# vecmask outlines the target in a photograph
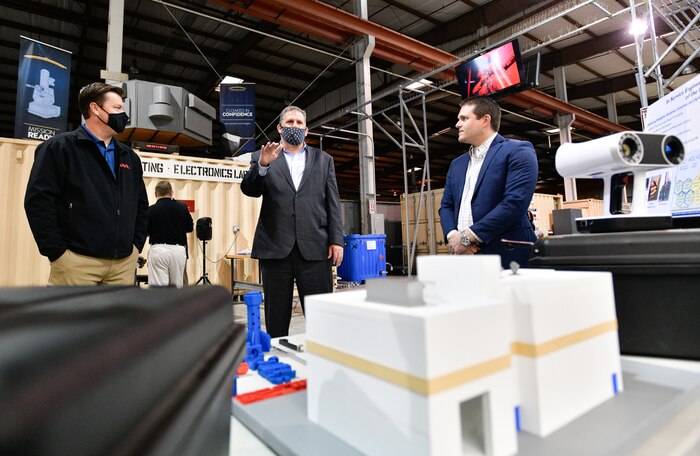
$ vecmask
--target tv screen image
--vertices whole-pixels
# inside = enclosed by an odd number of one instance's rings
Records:
[[[464,63],[456,68],[457,77],[462,98],[490,95],[507,89],[520,86],[523,81],[521,76],[523,65],[517,41],[515,40],[504,44],[482,55]]]

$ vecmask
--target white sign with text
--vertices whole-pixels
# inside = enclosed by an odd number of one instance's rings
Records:
[[[700,76],[697,76],[657,101],[648,108],[645,131],[651,133],[673,134],[681,140],[685,149],[685,159],[683,164],[677,167],[660,169],[647,173],[647,208],[649,213],[670,212],[674,215],[700,214],[700,130],[698,126],[700,122]]]
[[[141,157],[144,177],[152,177],[166,179],[181,179],[220,182],[240,183],[247,170],[236,166],[224,164],[214,164],[169,160],[163,160],[155,158],[145,157]]]

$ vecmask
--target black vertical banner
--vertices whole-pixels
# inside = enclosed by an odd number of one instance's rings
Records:
[[[20,35],[20,50],[15,119],[15,138],[45,140],[66,131],[70,77],[71,52],[25,37]]]
[[[255,106],[255,83],[240,83],[236,84],[220,84],[220,120],[224,126],[229,139],[232,143],[231,154],[236,155],[247,152],[251,152],[256,150],[255,136],[255,119],[256,115]]]

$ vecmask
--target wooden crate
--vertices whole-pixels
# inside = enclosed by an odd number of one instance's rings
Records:
[[[430,254],[429,241],[428,225],[425,221],[418,223],[418,230],[416,246],[416,252],[422,254]],[[439,221],[436,221],[433,231],[436,241],[435,245],[437,254],[444,254],[448,253],[447,245],[444,240],[442,229]],[[412,223],[409,226],[409,239],[412,243],[416,225]],[[405,232],[406,228],[405,223],[402,223],[402,237],[405,238],[406,234]],[[406,264],[408,262],[406,253],[408,249],[404,249],[404,260]],[[410,244],[404,240],[404,246],[408,246]]]
[[[563,198],[561,194],[554,195],[535,193],[530,206],[530,210],[535,209],[537,210],[532,212],[536,214],[538,228],[548,233],[552,231],[552,219],[551,215],[553,210],[560,209],[562,208]]]
[[[433,208],[434,220],[439,220],[439,212],[438,214],[443,192],[443,188],[429,192],[424,192],[421,207],[421,212],[418,218],[419,222],[428,222],[429,205],[432,203]],[[418,209],[418,204],[420,197],[420,193],[410,193],[407,198],[405,194],[401,195],[401,220],[404,224],[406,220],[406,200],[408,198],[409,218],[409,222],[415,222]]]
[[[577,208],[582,209],[582,217],[595,217],[603,215],[603,201],[596,199],[580,199],[582,200],[564,201],[562,208],[566,209]]]

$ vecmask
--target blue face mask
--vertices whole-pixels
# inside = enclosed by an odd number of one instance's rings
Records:
[[[291,127],[283,127],[280,134],[283,140],[289,144],[294,146],[298,145],[302,143],[306,135],[305,128]]]

